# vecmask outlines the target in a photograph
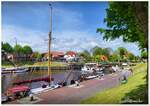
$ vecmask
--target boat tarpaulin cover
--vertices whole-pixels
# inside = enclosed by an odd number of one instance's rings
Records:
[[[19,92],[28,91],[30,88],[27,86],[15,86],[17,87],[9,88],[8,91],[14,93]]]

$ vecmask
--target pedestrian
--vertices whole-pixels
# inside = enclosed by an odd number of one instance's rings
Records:
[[[129,70],[133,76],[133,70],[130,68]]]
[[[76,86],[79,86],[79,82],[77,81],[75,81]]]
[[[33,94],[31,92],[29,96],[30,97],[30,101],[33,101],[34,99]]]
[[[122,70],[122,78],[121,83],[123,84],[127,83],[127,77],[129,76],[129,72],[125,70]]]
[[[127,76],[125,74],[123,77],[123,81],[127,81]]]

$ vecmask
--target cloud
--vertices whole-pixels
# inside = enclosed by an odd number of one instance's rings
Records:
[[[105,47],[109,47],[115,50],[120,46],[125,47],[130,51],[137,55],[139,54],[139,51],[137,45],[133,43],[124,43],[121,38],[117,39],[113,41],[104,41],[102,37],[103,36],[96,33],[96,29],[92,29],[89,24],[89,26],[85,28],[85,23],[84,18],[86,17],[83,17],[84,13],[77,11],[70,10],[62,6],[58,6],[58,7],[53,9],[53,28],[52,37],[55,38],[52,42],[52,50],[62,51],[66,51],[70,50],[77,51],[89,50],[95,46],[99,46],[103,48]],[[34,20],[31,22],[33,22],[30,27],[26,26],[26,27],[23,25],[17,26],[17,24],[10,25],[10,24],[3,23],[2,28],[2,40],[5,42],[9,42],[13,47],[15,44],[15,39],[13,38],[17,38],[18,43],[24,46],[25,45],[30,45],[33,49],[34,51],[45,52],[48,50],[48,43],[49,42],[45,41],[48,37],[49,25],[49,14],[46,14],[49,12],[49,8],[45,6],[41,6],[37,5],[38,8],[32,8],[32,4],[31,7],[25,8],[24,7],[24,11],[26,11],[26,15],[27,17],[29,13],[29,11],[31,16],[25,18],[30,18],[30,20]],[[20,11],[22,13],[24,13],[21,9]],[[36,28],[32,27],[36,25]],[[95,32],[91,31],[95,30]],[[23,17],[24,14],[21,16]],[[16,7],[18,6],[13,6]]]
[[[82,13],[75,11],[59,7],[57,9],[56,7],[53,11],[54,16],[52,16],[56,18],[53,18],[53,19],[55,23],[55,25],[54,23],[55,27],[60,28],[58,29],[68,30],[73,29],[77,30],[77,29],[79,30],[81,26],[82,26],[84,21]]]
[[[134,43],[124,43],[121,38],[117,39],[113,41],[105,41],[100,37],[94,38],[96,37],[91,37],[91,33],[84,31],[79,31],[73,30],[75,31],[65,31],[61,32],[61,36],[59,36],[59,32],[55,33],[56,35],[53,37],[55,38],[52,42],[52,50],[63,51],[67,51],[71,50],[76,51],[90,50],[92,48],[96,46],[99,46],[103,48],[105,47],[109,47],[115,50],[119,47],[124,47],[126,48],[133,53],[137,55],[139,55],[139,53],[138,46]],[[15,44],[15,38],[17,38],[17,42],[23,46],[26,45],[30,45],[33,49],[34,51],[45,52],[48,50],[47,43],[48,45],[48,42],[44,40],[48,37],[46,32],[37,31],[28,29],[20,28],[21,27],[11,26],[6,25],[2,27],[2,41],[7,42],[14,46]]]
[[[13,47],[15,44],[15,38],[17,39],[17,43],[23,46],[26,45],[30,45],[33,49],[33,50],[37,51],[35,50],[41,50],[45,48],[44,45],[46,45],[43,38],[46,36],[47,36],[47,34],[42,32],[28,29],[26,29],[19,27],[7,25],[3,25],[5,26],[2,26],[2,41],[7,42],[9,42]]]

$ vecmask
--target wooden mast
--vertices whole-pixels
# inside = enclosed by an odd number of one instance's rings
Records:
[[[50,68],[51,64],[51,52],[50,54],[51,48],[51,43],[52,29],[52,8],[51,4],[49,4],[50,8],[50,31],[48,35],[49,36],[48,41],[48,75],[50,79],[49,85],[50,87],[51,79],[51,66]]]

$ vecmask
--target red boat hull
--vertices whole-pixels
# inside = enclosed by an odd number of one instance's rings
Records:
[[[13,82],[13,84],[18,84],[29,83],[41,81],[50,82],[50,77],[45,77],[43,78],[38,78],[29,80],[17,81]],[[51,78],[51,80],[52,80],[52,79]]]

